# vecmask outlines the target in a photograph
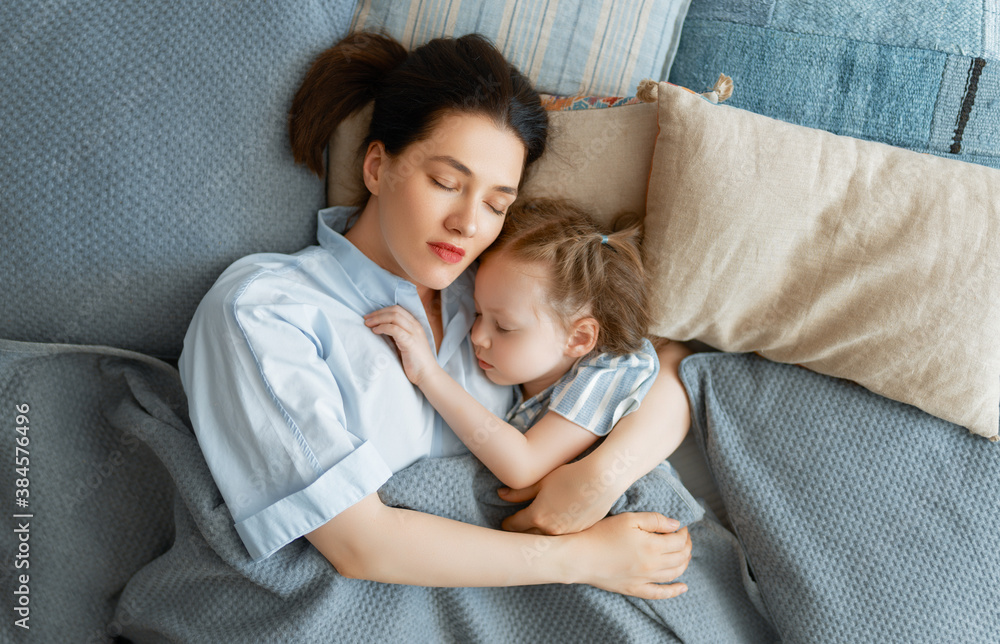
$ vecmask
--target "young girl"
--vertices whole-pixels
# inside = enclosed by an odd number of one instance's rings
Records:
[[[478,363],[492,383],[518,386],[518,399],[504,421],[492,414],[439,366],[425,332],[414,316],[398,305],[366,314],[364,323],[376,333],[391,336],[399,350],[406,375],[422,392],[462,441],[504,484],[514,489],[528,487],[605,436],[622,416],[636,409],[658,373],[659,365],[652,343],[644,337],[649,325],[645,276],[639,246],[641,231],[637,222],[613,232],[601,230],[582,210],[564,201],[540,200],[512,206],[498,240],[482,255],[475,282],[476,319],[470,335]]]

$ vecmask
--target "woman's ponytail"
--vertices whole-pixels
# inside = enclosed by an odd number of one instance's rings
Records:
[[[323,176],[323,152],[339,124],[350,115],[374,100],[380,83],[395,69],[405,61],[408,55],[404,47],[392,38],[374,33],[360,32],[348,36],[324,52],[315,60],[293,100],[289,117],[291,147],[295,162],[302,163],[319,176]]]
[[[321,177],[323,172],[323,151],[339,124],[352,113],[373,102],[372,118],[364,144],[377,140],[383,143],[388,154],[397,155],[413,143],[429,138],[439,118],[447,111],[484,115],[502,129],[509,128],[526,147],[525,169],[543,153],[547,137],[548,119],[537,92],[528,79],[509,63],[490,41],[477,34],[434,39],[408,53],[396,40],[380,34],[360,32],[349,36],[321,54],[309,71],[292,104],[289,123],[292,151],[296,162],[304,163]]]

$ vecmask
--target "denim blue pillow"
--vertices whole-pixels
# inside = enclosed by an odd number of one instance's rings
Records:
[[[995,0],[956,0],[948,3],[901,0],[851,0],[823,3],[812,0],[692,0],[669,78],[672,83],[703,92],[722,71],[733,78],[735,91],[728,104],[801,125],[1000,168],[1000,4]]]
[[[0,337],[24,341],[105,344],[166,357],[178,355],[189,320],[205,291],[232,260],[257,251],[293,252],[315,242],[315,212],[325,205],[324,182],[293,162],[287,135],[287,114],[293,95],[314,57],[346,33],[356,2],[248,3],[210,0],[182,3],[146,1],[137,3],[64,3],[4,2],[0,8],[0,79],[0,178],[0,240]]]
[[[716,481],[770,617],[785,642],[912,642],[917,641],[994,642],[1000,630],[1000,614],[994,609],[1000,596],[1000,566],[995,545],[1000,529],[1000,447],[908,405],[883,398],[855,384],[749,354],[702,353],[683,360],[681,374],[692,404],[692,428]]]

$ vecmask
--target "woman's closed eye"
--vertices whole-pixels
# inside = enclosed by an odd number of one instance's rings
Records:
[[[443,183],[435,178],[431,177],[431,180],[434,185],[449,192],[457,192],[458,187]],[[487,202],[483,203],[495,214],[499,216],[505,216],[506,212],[503,207],[499,208]]]
[[[431,181],[437,186],[447,191],[452,192],[456,191],[457,187],[445,184],[432,177],[431,176]]]

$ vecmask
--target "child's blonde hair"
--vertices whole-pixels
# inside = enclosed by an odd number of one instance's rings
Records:
[[[581,315],[594,317],[600,326],[596,349],[601,352],[623,355],[638,350],[650,324],[647,300],[648,285],[641,252],[642,227],[640,217],[630,213],[618,215],[610,231],[603,229],[581,208],[565,200],[537,199],[513,204],[509,211],[500,235],[484,256],[498,252],[509,253],[509,257],[525,262],[540,262],[551,269],[546,289],[550,299],[548,304],[565,326]]]

